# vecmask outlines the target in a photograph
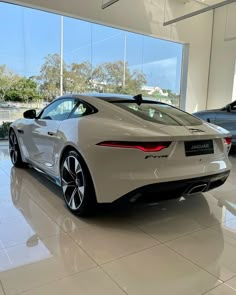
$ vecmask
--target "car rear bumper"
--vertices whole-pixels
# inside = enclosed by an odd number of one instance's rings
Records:
[[[201,192],[205,192],[218,187],[224,184],[228,177],[230,173],[230,171],[220,173],[206,176],[174,181],[170,181],[159,183],[152,184],[141,187],[130,192],[121,198],[120,199],[124,198],[132,200],[136,198],[134,196],[146,193],[153,193],[160,194],[168,192],[172,192],[175,195],[181,196],[182,195],[190,195],[194,193]]]

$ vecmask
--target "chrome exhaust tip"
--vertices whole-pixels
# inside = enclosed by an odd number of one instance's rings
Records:
[[[208,185],[209,184],[204,183],[206,184],[195,185],[197,186],[192,186],[190,189],[186,191],[185,195],[190,195],[198,193],[203,192],[205,191]]]

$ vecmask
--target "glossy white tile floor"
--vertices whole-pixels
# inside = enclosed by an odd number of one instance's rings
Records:
[[[236,295],[236,154],[231,156],[233,170],[226,184],[220,188],[205,194],[199,194],[191,197],[144,204],[137,204],[131,208],[122,208],[110,209],[105,207],[100,214],[88,219],[81,219],[72,215],[65,207],[60,189],[32,169],[24,170],[13,168],[8,157],[7,147],[0,145],[0,295],[16,294],[41,295],[94,295],[120,295],[124,294],[137,295]]]

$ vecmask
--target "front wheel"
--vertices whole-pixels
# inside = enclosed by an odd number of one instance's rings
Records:
[[[64,157],[62,161],[61,168],[61,184],[65,201],[67,206],[69,210],[78,215],[83,216],[93,213],[96,203],[95,191],[92,180],[88,169],[86,165],[81,157],[78,152],[74,151],[69,151]]]
[[[22,159],[20,150],[19,145],[15,132],[11,129],[9,133],[9,151],[11,160],[13,165],[16,167],[22,168],[27,167],[27,163],[23,162]]]

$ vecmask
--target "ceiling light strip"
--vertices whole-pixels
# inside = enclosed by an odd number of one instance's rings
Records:
[[[104,9],[105,9],[110,6],[119,1],[120,0],[111,0],[107,1],[107,2],[102,4],[101,8]]]

